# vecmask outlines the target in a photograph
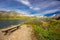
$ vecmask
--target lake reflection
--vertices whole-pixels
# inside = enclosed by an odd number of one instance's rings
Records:
[[[25,21],[26,20],[0,20],[0,28],[5,28],[11,25],[16,25],[21,23]]]

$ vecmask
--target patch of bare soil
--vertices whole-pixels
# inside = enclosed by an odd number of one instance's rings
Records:
[[[0,40],[36,40],[34,38],[33,29],[32,31],[32,26],[30,25],[21,25],[20,28],[10,34],[5,35],[1,35],[0,38]],[[0,34],[2,34],[1,32]]]

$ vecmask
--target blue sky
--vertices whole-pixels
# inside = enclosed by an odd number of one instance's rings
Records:
[[[60,11],[60,0],[0,0],[0,10],[7,10],[8,12],[8,10],[21,12],[22,13],[35,15],[45,15],[49,14],[49,16],[52,12],[54,14],[55,13],[59,11]]]

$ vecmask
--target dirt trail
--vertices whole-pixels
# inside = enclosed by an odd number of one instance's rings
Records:
[[[32,27],[30,27],[26,25],[22,25],[21,28],[20,28],[11,34],[10,35],[7,40],[32,40],[32,35],[31,37],[32,33]]]

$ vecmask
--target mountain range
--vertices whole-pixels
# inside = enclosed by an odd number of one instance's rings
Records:
[[[0,17],[6,17],[17,16],[35,16],[33,15],[24,14],[14,11],[0,11]],[[43,17],[45,16],[49,17],[58,18],[60,17],[60,11],[53,13],[45,14]],[[42,16],[39,16],[37,17],[41,17]]]
[[[58,20],[60,19],[60,14],[56,14],[56,15],[52,17]]]
[[[0,11],[0,17],[3,16],[1,17],[6,16],[16,16],[23,15],[19,13],[14,11]]]
[[[51,17],[55,15],[60,14],[60,11],[59,11],[52,13],[48,13],[43,16]]]

